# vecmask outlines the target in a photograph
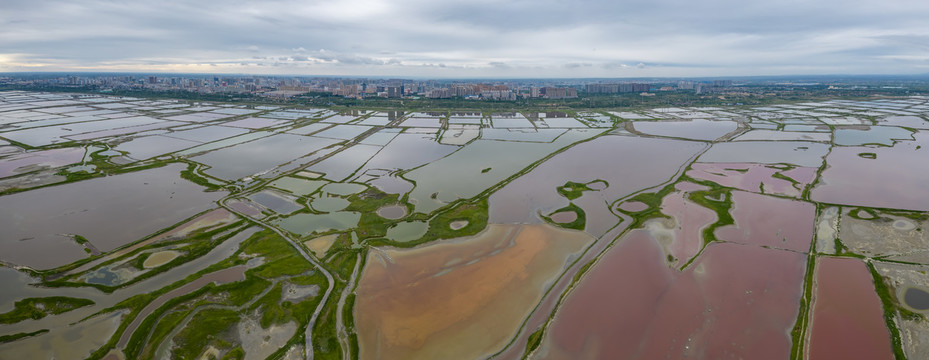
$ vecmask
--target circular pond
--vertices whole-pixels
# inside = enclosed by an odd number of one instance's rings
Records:
[[[638,212],[643,211],[649,208],[647,204],[637,201],[630,201],[619,204],[619,209],[628,212]]]
[[[410,222],[401,222],[388,229],[386,236],[388,239],[400,242],[405,242],[415,240],[421,238],[426,232],[428,228],[428,224],[423,221],[412,221]]]
[[[905,290],[903,298],[905,305],[915,310],[920,311],[924,311],[929,310],[929,292],[919,288],[910,287]]]
[[[324,196],[312,200],[311,205],[313,209],[318,211],[325,212],[330,212],[339,211],[344,209],[350,205],[349,201],[345,199],[337,197],[332,197]]]
[[[450,223],[449,226],[451,230],[459,230],[465,227],[469,224],[469,220],[457,220]]]
[[[561,224],[565,224],[570,223],[576,221],[578,217],[577,213],[570,211],[561,211],[563,212],[554,213],[549,217],[555,222]]]
[[[384,206],[380,208],[376,211],[377,215],[383,218],[392,220],[401,219],[407,215],[407,211],[406,207],[401,205],[396,204],[394,205],[390,205]]]
[[[892,225],[894,229],[902,231],[908,231],[912,230],[916,228],[916,224],[911,221],[902,219],[901,219],[894,221]]]
[[[602,180],[596,180],[587,184],[587,187],[592,190],[598,191],[605,190],[608,186],[606,182]]]

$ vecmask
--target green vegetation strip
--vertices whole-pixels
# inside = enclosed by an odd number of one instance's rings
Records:
[[[528,337],[525,354],[529,355],[533,351],[538,348],[541,343],[544,333],[544,326],[534,332]]]
[[[14,302],[14,310],[0,315],[0,324],[11,324],[30,319],[38,320],[50,315],[55,315],[70,311],[81,307],[93,305],[93,301],[86,299],[57,296],[56,297],[28,298]]]
[[[717,186],[709,190],[699,191],[692,192],[688,194],[688,199],[701,206],[712,210],[716,212],[718,220],[706,228],[703,232],[704,245],[717,240],[715,232],[718,228],[729,225],[734,225],[735,222],[730,213],[732,206],[730,189]]]
[[[172,355],[182,359],[195,359],[201,354],[203,349],[208,346],[212,346],[220,350],[231,350],[232,344],[226,341],[222,340],[224,333],[231,331],[233,327],[239,320],[240,315],[235,311],[223,309],[207,309],[196,314],[188,326],[183,329],[175,338],[175,350]]]
[[[43,329],[34,332],[26,333],[19,333],[7,335],[0,336],[0,344],[5,343],[12,342],[24,338],[38,335],[43,334],[49,331],[48,329]]]
[[[124,351],[131,358],[143,358],[155,349],[147,348],[142,352],[145,347],[148,329],[155,329],[150,342],[156,342],[155,334],[163,338],[173,327],[168,326],[159,330],[155,325],[160,323],[159,319],[168,319],[168,322],[179,321],[174,317],[162,316],[173,309],[202,297],[215,300],[196,302],[196,306],[214,303],[224,305],[241,306],[258,294],[270,284],[260,277],[272,278],[305,272],[313,267],[305,262],[297,266],[287,258],[296,257],[302,258],[293,248],[276,234],[269,230],[264,230],[256,233],[243,242],[236,254],[170,285],[149,293],[136,295],[112,307],[103,310],[98,313],[105,313],[121,309],[129,309],[130,313],[124,319],[119,328],[110,340],[91,355],[90,359],[101,359],[112,349],[127,327],[145,306],[162,295],[210,273],[237,265],[244,265],[248,259],[241,254],[253,254],[262,256],[266,260],[264,264],[246,271],[246,280],[217,286],[212,283],[192,292],[170,300],[147,316],[130,338]],[[300,313],[292,312],[294,318],[303,329],[318,301],[304,301],[297,310],[305,309],[310,313]],[[325,291],[326,281],[319,275],[321,291]],[[298,333],[295,337],[302,337],[302,333]],[[186,311],[184,307],[179,311]]]
[[[67,278],[45,281],[43,285],[51,287],[81,287],[85,286],[94,287],[104,292],[111,293],[116,290],[139,282],[167,271],[176,266],[193,260],[204,255],[223,242],[235,235],[234,233],[222,233],[240,226],[244,223],[240,221],[222,227],[209,230],[199,230],[180,240],[160,242],[139,248],[130,253],[112,260],[107,261],[96,266],[92,271],[108,265],[120,262],[126,259],[138,256],[138,258],[127,261],[131,265],[142,271],[144,261],[150,254],[141,252],[173,245],[184,245],[173,249],[183,254],[165,264],[150,270],[128,281],[117,286],[79,282],[78,280],[82,274],[76,274]]]
[[[809,326],[813,292],[813,282],[816,259],[812,250],[815,249],[815,241],[813,241],[810,254],[808,255],[807,268],[805,273],[803,293],[800,301],[797,320],[791,332],[792,346],[790,359],[795,360],[800,360],[804,358],[804,353],[807,328]]]
[[[891,290],[886,284],[884,279],[877,271],[872,262],[868,261],[867,266],[872,275],[875,289],[882,303],[884,319],[890,334],[894,355],[897,360],[903,360],[907,359],[906,355],[903,350],[900,332],[896,324],[895,317],[898,308],[895,297]]]

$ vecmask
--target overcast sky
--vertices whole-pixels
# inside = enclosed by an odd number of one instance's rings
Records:
[[[0,71],[101,71],[180,72],[433,77],[622,77],[835,74],[929,74],[929,0],[756,0],[482,1],[405,0],[401,1],[344,0],[264,1],[181,1],[159,0],[135,1],[0,1]]]

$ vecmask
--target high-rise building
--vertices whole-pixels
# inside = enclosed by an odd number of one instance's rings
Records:
[[[572,88],[542,87],[541,92],[545,98],[552,99],[577,98],[577,93],[576,89]]]
[[[398,98],[402,97],[402,87],[400,86],[388,86],[387,88],[386,86],[387,97],[390,98]]]

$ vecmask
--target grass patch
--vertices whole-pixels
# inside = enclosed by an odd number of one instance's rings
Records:
[[[460,200],[449,208],[428,219],[429,227],[426,232],[420,239],[404,242],[398,242],[383,238],[373,239],[367,243],[371,246],[380,246],[385,245],[403,248],[408,248],[439,239],[449,239],[477,234],[485,228],[488,220],[488,205],[486,196],[473,200]],[[466,226],[457,230],[451,230],[450,223],[463,220],[469,222]],[[426,220],[426,215],[417,214],[405,220]]]
[[[222,188],[218,185],[214,184],[205,178],[199,175],[197,172],[198,165],[192,163],[188,163],[188,167],[186,170],[182,170],[180,173],[181,178],[192,182],[196,184],[207,188],[210,190],[218,190]]]
[[[800,182],[792,178],[782,174],[781,172],[775,172],[772,176],[772,177],[790,182],[793,186],[799,190],[801,190],[799,188]]]
[[[564,197],[570,200],[574,200],[582,196],[583,192],[593,190],[586,184],[569,181],[563,185],[556,188],[557,192]]]
[[[360,240],[385,236],[389,226],[397,222],[396,220],[390,220],[380,217],[376,212],[380,207],[391,205],[399,204],[403,205],[398,194],[388,194],[374,187],[369,187],[366,191],[349,197],[350,205],[343,211],[351,211],[360,212],[361,216],[356,231],[355,231]],[[409,213],[411,209],[407,205],[407,210]]]
[[[544,215],[540,215],[544,220],[554,225],[559,227],[578,230],[583,231],[586,226],[586,214],[583,209],[573,203],[569,203],[569,205],[562,208],[556,210],[552,212],[553,214],[563,212],[573,212],[578,216],[575,220],[569,223],[559,223],[554,221],[549,217]]]
[[[263,256],[266,261],[264,265],[248,270],[244,281],[219,285],[209,284],[193,292],[170,300],[146,318],[127,344],[126,353],[132,359],[135,355],[146,357],[164,338],[177,324],[195,308],[207,305],[243,306],[253,299],[255,300],[247,310],[261,309],[262,316],[258,321],[264,326],[294,321],[304,329],[321,296],[297,302],[282,301],[282,281],[259,299],[255,298],[271,285],[271,281],[262,277],[277,278],[291,274],[299,274],[292,279],[298,279],[301,284],[319,284],[322,294],[328,286],[326,279],[320,274],[309,271],[311,264],[301,257],[294,248],[272,231],[265,230],[256,233],[242,244],[237,254],[179,282],[150,294],[141,294],[118,305],[114,308],[132,308],[135,315],[147,304],[171,288],[198,278],[204,274],[246,262],[237,255],[244,253]],[[234,352],[234,345],[224,341],[221,336],[208,338],[203,336],[207,331],[183,329],[177,337],[187,336],[189,341],[179,347],[183,353],[175,353],[182,359],[191,354],[196,357],[209,345]],[[230,327],[241,319],[242,313],[232,310],[228,319]],[[106,346],[100,349],[104,351],[112,347],[119,335]],[[217,335],[222,331],[212,324],[210,329]],[[152,336],[146,345],[147,329],[152,329]],[[196,315],[191,324],[197,320],[205,310]],[[133,321],[130,316],[123,324]]]
[[[848,215],[853,218],[860,220],[873,220],[880,219],[880,217],[875,210],[866,208],[856,208],[848,212]],[[862,216],[862,212],[868,214],[868,216]]]
[[[265,261],[261,266],[249,270],[249,273],[268,279],[284,276],[292,276],[304,273],[313,269],[313,266],[305,259],[287,242],[275,233],[269,230],[264,230],[257,233],[240,245],[241,251],[248,254],[259,254],[263,256]]]
[[[171,331],[181,324],[181,323],[193,310],[191,307],[186,309],[173,311],[164,314],[155,326],[150,332],[150,336],[139,357],[140,358],[154,358],[154,353],[157,349],[156,347],[168,336]]]
[[[239,346],[236,346],[236,347],[230,350],[223,356],[221,360],[240,360],[245,359],[246,354],[243,348]]]
[[[24,338],[38,335],[43,334],[49,331],[48,329],[44,329],[33,332],[27,333],[19,333],[7,335],[0,336],[0,344],[11,342]]]
[[[705,245],[718,240],[715,235],[715,230],[721,227],[729,225],[734,225],[735,222],[730,213],[732,208],[731,191],[726,188],[717,187],[709,190],[696,191],[688,194],[688,199],[701,206],[715,211],[719,220],[703,230],[703,239]]]
[[[894,355],[897,360],[905,360],[906,356],[903,350],[901,338],[899,330],[894,319],[896,315],[898,306],[894,295],[890,288],[886,283],[884,279],[877,271],[871,262],[866,262],[867,267],[871,273],[876,292],[881,300],[885,322],[890,333]]]
[[[54,297],[28,298],[14,302],[14,310],[6,313],[0,314],[0,324],[11,324],[30,319],[36,320],[41,319],[49,315],[55,315],[70,311],[85,306],[94,305],[93,301],[86,299],[58,296]]]
[[[636,212],[635,213],[616,208],[617,210],[633,217],[634,221],[629,227],[630,229],[640,227],[648,220],[656,218],[669,218],[664,214],[660,212],[662,199],[675,190],[674,184],[669,184],[657,192],[649,192],[637,194],[623,201],[628,202],[639,202],[643,203],[648,207],[644,210]]]
[[[341,359],[341,349],[336,332],[336,315],[338,296],[332,296],[326,304],[317,321],[313,329],[312,336],[314,359]],[[337,284],[333,289],[333,294],[337,294],[341,292],[345,284]]]
[[[813,280],[816,257],[812,255],[808,255],[807,267],[805,275],[804,289],[800,301],[797,320],[791,332],[792,346],[790,359],[795,360],[799,360],[803,359],[803,352],[805,345],[805,335],[810,319],[809,315],[813,289]],[[811,246],[815,247],[815,243]]]
[[[326,264],[327,269],[334,275],[341,279],[349,279],[353,272],[357,254],[361,250],[357,249],[344,249],[331,257],[331,258]]]
[[[204,350],[208,346],[213,346],[221,350],[231,348],[230,344],[221,338],[223,334],[232,331],[232,327],[239,321],[239,315],[236,311],[221,309],[208,309],[199,312],[195,315],[184,329],[180,331],[175,338],[176,350],[172,355],[182,359],[193,359],[198,357]]]
[[[544,333],[544,326],[534,332],[528,337],[525,354],[529,354],[533,351],[538,348],[541,343]]]

